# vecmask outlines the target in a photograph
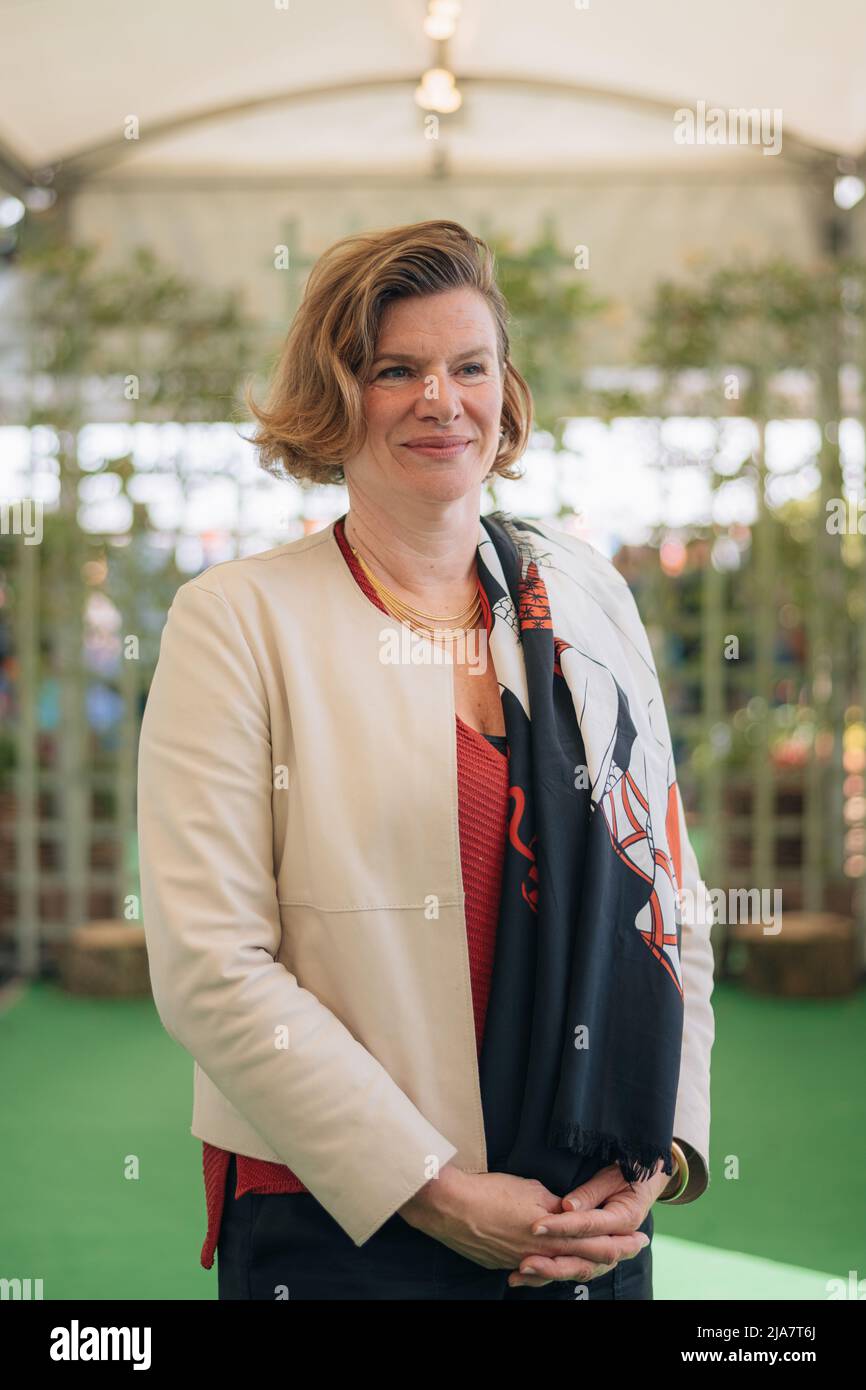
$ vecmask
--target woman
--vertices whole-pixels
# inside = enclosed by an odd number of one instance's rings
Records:
[[[255,437],[265,467],[301,479],[347,484],[350,510],[323,530],[258,555],[216,565],[180,587],[170,610],[140,735],[139,778],[141,881],[154,996],[164,1026],[195,1058],[192,1133],[203,1141],[210,1228],[201,1260],[209,1268],[217,1245],[220,1298],[651,1298],[652,1203],[693,1201],[708,1185],[712,962],[708,922],[687,905],[705,901],[685,826],[664,707],[646,634],[626,582],[593,548],[555,529],[501,514],[480,517],[481,484],[492,474],[512,478],[530,432],[530,392],[510,361],[506,311],[486,245],[453,221],[432,221],[339,241],[313,268]]]

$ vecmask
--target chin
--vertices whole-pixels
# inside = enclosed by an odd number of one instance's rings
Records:
[[[479,482],[478,478],[454,475],[450,477],[443,476],[436,478],[427,477],[417,479],[415,490],[431,500],[443,502],[457,501],[473,492],[478,486]]]
[[[422,493],[429,498],[444,501],[454,501],[469,494],[483,482],[487,472],[479,474],[477,467],[469,468],[441,463],[433,463],[427,468],[413,469],[409,477],[412,490],[416,493]]]

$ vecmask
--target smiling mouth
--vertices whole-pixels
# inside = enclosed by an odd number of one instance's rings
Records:
[[[468,439],[460,438],[461,439],[426,440],[408,443],[403,446],[414,452],[435,458],[450,458],[459,456],[468,449],[472,441]]]

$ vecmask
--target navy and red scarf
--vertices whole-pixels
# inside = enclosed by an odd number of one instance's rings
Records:
[[[489,1170],[536,1178],[560,1196],[609,1163],[618,1162],[626,1182],[648,1178],[663,1158],[665,1173],[673,1173],[671,1149],[682,1045],[683,995],[679,956],[682,813],[662,698],[646,635],[624,580],[595,550],[568,535],[497,512],[481,519],[477,561],[487,635],[500,686],[510,757],[510,805],[497,940],[480,1067]]]

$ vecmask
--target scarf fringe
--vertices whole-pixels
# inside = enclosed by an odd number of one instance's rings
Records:
[[[551,1147],[566,1147],[579,1156],[597,1156],[605,1163],[615,1162],[619,1164],[625,1181],[630,1183],[647,1180],[654,1175],[659,1159],[664,1159],[664,1173],[673,1176],[673,1157],[671,1148],[642,1144],[623,1143],[615,1136],[599,1131],[587,1130],[574,1123],[561,1123],[553,1132],[548,1141]]]

